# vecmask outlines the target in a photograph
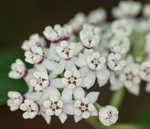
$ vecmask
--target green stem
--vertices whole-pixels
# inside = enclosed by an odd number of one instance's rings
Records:
[[[112,105],[116,107],[117,108],[119,108],[122,102],[123,98],[125,94],[125,89],[123,88],[119,89],[121,90],[116,91],[112,97],[111,104]]]
[[[101,109],[102,107],[102,106],[95,102],[94,105],[97,109]]]

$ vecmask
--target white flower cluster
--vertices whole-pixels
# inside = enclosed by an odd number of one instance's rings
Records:
[[[8,94],[9,99],[7,104],[12,112],[18,109],[24,111],[23,118],[28,119],[32,119],[39,115],[43,116],[43,117],[49,125],[53,116],[57,116],[63,124],[67,119],[69,114],[74,117],[75,123],[83,119],[87,119],[92,116],[98,116],[102,124],[109,126],[116,123],[118,119],[118,110],[112,106],[106,106],[99,109],[96,105],[100,93],[95,91],[91,92],[86,92],[97,84],[99,87],[106,86],[109,82],[111,90],[115,91],[125,86],[130,93],[137,95],[140,93],[140,85],[142,80],[148,82],[145,90],[150,92],[150,54],[149,50],[150,46],[150,32],[141,27],[141,21],[137,22],[128,18],[135,18],[141,9],[141,4],[133,1],[122,1],[113,11],[115,17],[120,18],[110,23],[105,23],[106,15],[105,11],[101,8],[91,12],[87,17],[82,13],[77,14],[68,24],[63,25],[47,26],[43,32],[44,37],[40,36],[37,34],[32,35],[29,39],[23,43],[22,48],[25,52],[25,61],[31,64],[34,64],[34,67],[28,70],[23,62],[19,59],[11,65],[11,70],[9,74],[9,78],[18,79],[23,78],[26,82],[29,88],[28,92],[23,95],[17,92],[11,91]],[[142,45],[134,41],[135,32],[142,33],[145,37]],[[143,60],[143,54],[136,56],[136,47],[139,47],[144,46],[142,51],[146,55]],[[144,16],[149,17],[148,11],[144,11]],[[148,6],[143,9],[147,10]],[[46,39],[49,41],[47,44]]]

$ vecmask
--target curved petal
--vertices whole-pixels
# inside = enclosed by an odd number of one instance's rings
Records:
[[[66,61],[65,70],[73,71],[77,70],[76,66],[75,65],[71,59],[70,61]]]
[[[82,67],[86,65],[86,63],[85,56],[83,54],[79,54],[79,56],[75,58],[74,57],[74,62],[78,67]]]
[[[52,74],[56,75],[60,74],[64,71],[65,65],[65,61],[62,60],[59,64],[56,65],[54,71],[53,69]]]
[[[85,93],[83,89],[79,87],[80,88],[75,88],[73,92],[74,96],[74,97],[76,100],[80,100],[84,98],[85,97]]]
[[[83,119],[82,118],[81,116],[74,115],[74,120],[76,124],[78,122]]]
[[[86,97],[86,99],[87,97],[90,102],[91,103],[92,103],[96,102],[99,96],[99,92],[90,92]]]
[[[74,113],[74,107],[73,103],[67,103],[69,104],[65,104],[64,107],[64,112],[70,115],[73,115]]]
[[[43,96],[42,94],[40,101],[41,99],[41,102],[46,99],[52,98],[59,99],[60,97],[60,93],[56,88],[52,88],[50,87],[46,89],[43,93]]]
[[[52,80],[50,85],[55,88],[64,88],[64,85],[62,83],[62,79],[61,78],[57,78],[57,79]]]
[[[51,121],[51,117],[45,114],[46,113],[41,113],[41,114],[45,120],[47,124],[50,124]]]
[[[147,83],[146,87],[145,91],[146,89],[146,92],[150,92],[150,83]]]
[[[62,124],[67,120],[67,115],[64,113],[63,112],[60,116],[59,114],[59,118]]]
[[[41,92],[30,92],[26,94],[25,93],[25,97],[28,99],[35,101],[39,100],[42,94]]]
[[[96,72],[96,74],[98,81],[100,87],[104,86],[108,81],[108,80],[110,76],[110,72],[105,68],[101,70]]]
[[[122,86],[123,88],[123,85],[122,80],[121,82],[118,78],[117,79],[113,73],[110,77],[110,81],[111,87],[109,88],[113,91],[120,89]]]
[[[91,114],[91,116],[97,116],[98,114],[98,112],[94,106],[94,110]]]
[[[72,101],[72,97],[73,93],[72,94],[72,89],[68,88],[64,88],[63,92],[62,93],[62,100],[66,103],[70,103]]]
[[[92,85],[93,87],[96,80],[96,77],[95,72],[91,72],[93,71],[89,72],[86,76],[82,78],[82,83],[81,87],[87,88],[88,89],[92,87]]]
[[[140,94],[140,86],[138,85],[134,86],[132,86],[127,88],[129,92],[137,96]]]

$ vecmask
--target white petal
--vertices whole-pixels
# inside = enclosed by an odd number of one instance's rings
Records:
[[[79,122],[82,118],[83,117],[79,116],[75,115],[74,117],[75,123]]]
[[[47,69],[52,71],[56,69],[56,66],[59,65],[55,62],[47,59],[44,63],[44,64]]]
[[[91,72],[93,71],[89,72],[83,79],[82,77],[82,85],[80,86],[84,87],[88,89],[92,87],[93,86],[94,86],[96,79],[96,77],[95,72]]]
[[[134,86],[132,86],[127,88],[129,92],[137,96],[140,94],[140,86],[138,85]]]
[[[50,124],[51,120],[51,117],[43,113],[41,113],[41,114],[45,120],[47,124]]]
[[[94,110],[91,114],[91,116],[97,116],[98,114],[98,112],[94,106],[95,109]]]
[[[91,103],[92,103],[96,102],[99,96],[99,92],[90,92],[86,97],[86,99],[87,97],[90,102]]]
[[[64,89],[62,93],[62,100],[66,103],[68,103],[72,101],[72,89],[68,88],[64,88]]]
[[[60,74],[64,71],[65,65],[65,61],[61,61],[60,63],[56,65],[54,71],[53,69],[52,74],[56,75]]]
[[[110,72],[105,68],[101,70],[97,72],[96,71],[98,82],[100,87],[105,85],[108,81],[110,74]]]
[[[86,63],[85,56],[82,54],[80,54],[79,57],[75,58],[74,60],[75,64],[79,67],[82,67],[86,65]]]
[[[59,118],[62,124],[67,120],[67,115],[64,113],[63,112],[60,116],[59,114]]]
[[[51,81],[51,86],[57,88],[64,88],[64,85],[62,83],[62,79],[58,78]]]
[[[77,69],[75,65],[72,61],[73,60],[69,61],[66,61],[65,69],[69,71],[76,71]]]
[[[29,99],[35,101],[39,100],[42,94],[41,92],[30,92],[25,95],[27,99]]]
[[[83,89],[79,87],[80,88],[75,88],[73,94],[74,94],[74,98],[77,100],[80,100],[84,98],[85,97],[85,93]]]
[[[121,80],[120,82],[120,80],[116,78],[114,74],[113,73],[110,77],[110,81],[111,87],[109,88],[113,91],[120,89],[122,86],[123,88],[123,84]]]
[[[40,101],[43,102],[43,100],[50,98],[52,98],[59,99],[60,97],[60,93],[56,88],[52,88],[50,87],[48,88],[44,91],[42,96],[41,97]]]
[[[64,112],[70,115],[73,115],[74,113],[74,105],[71,103],[67,103],[69,104],[65,104],[64,107]]]

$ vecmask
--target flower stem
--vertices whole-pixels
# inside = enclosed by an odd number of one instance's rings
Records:
[[[123,98],[125,95],[125,90],[126,89],[122,88],[121,89],[116,91],[112,97],[111,104],[112,105],[116,107],[117,108],[119,108],[122,102]]]

